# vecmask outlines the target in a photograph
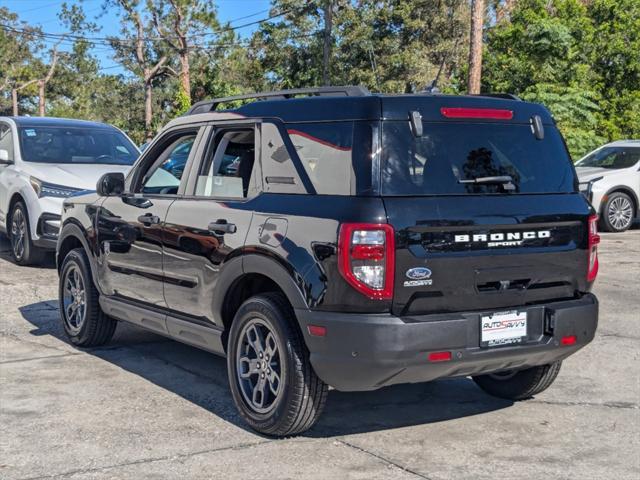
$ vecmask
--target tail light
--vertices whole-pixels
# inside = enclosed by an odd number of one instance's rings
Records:
[[[389,224],[370,224],[346,223],[341,226],[339,236],[338,252],[340,273],[355,289],[372,299],[390,300],[393,296],[395,259],[394,230]]]
[[[588,220],[588,262],[587,281],[591,282],[595,280],[598,272],[599,265],[597,253],[597,246],[600,242],[600,237],[598,234],[597,227],[598,215],[591,215]]]

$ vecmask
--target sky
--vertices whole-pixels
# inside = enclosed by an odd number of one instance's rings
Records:
[[[34,26],[39,25],[45,33],[65,33],[64,26],[58,21],[57,14],[65,1],[68,5],[81,4],[89,20],[93,20],[96,15],[100,14],[103,0],[0,0],[0,7],[5,7],[19,15],[19,19],[25,21]],[[232,26],[244,24],[267,17],[270,4],[270,0],[215,0],[218,7],[218,18],[222,23],[245,17],[237,22],[232,22]],[[125,73],[111,57],[109,48],[101,45],[95,47],[93,52],[100,62],[102,70],[106,73]],[[88,35],[99,37],[117,35],[119,31],[119,21],[115,14],[108,14],[94,21],[103,27],[101,32]],[[257,25],[253,25],[235,31],[243,37],[249,36],[256,29]],[[56,41],[48,40],[52,45]],[[62,47],[63,50],[70,47]]]

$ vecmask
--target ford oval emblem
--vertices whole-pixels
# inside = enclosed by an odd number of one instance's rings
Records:
[[[424,267],[417,267],[407,270],[406,275],[409,279],[418,280],[429,278],[432,274],[431,269]]]

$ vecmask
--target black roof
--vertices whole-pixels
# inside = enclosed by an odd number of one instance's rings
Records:
[[[407,120],[411,111],[419,111],[424,121],[461,121],[444,118],[440,110],[444,107],[503,109],[513,111],[512,123],[528,123],[533,115],[539,115],[545,123],[553,123],[551,115],[543,105],[510,99],[493,97],[419,94],[409,94],[405,95],[376,95],[353,97],[315,97],[256,101],[232,110],[225,110],[248,117],[276,117],[285,122],[308,122],[354,120]]]
[[[196,103],[188,113],[226,112],[248,117],[276,117],[285,122],[306,122],[356,120],[407,120],[411,111],[417,111],[422,115],[423,121],[469,121],[468,117],[460,120],[443,117],[441,108],[477,108],[507,110],[513,111],[512,123],[528,123],[533,115],[539,115],[544,123],[552,123],[553,119],[548,111],[541,105],[522,101],[513,95],[505,94],[481,95],[445,95],[437,93],[424,93],[396,95],[372,94],[366,88],[357,86],[335,86],[275,91],[208,100]],[[226,110],[219,109],[220,106],[238,100],[254,100],[237,108]],[[481,119],[477,121],[493,121]]]
[[[12,120],[19,126],[24,127],[28,127],[30,126],[35,127],[52,126],[57,127],[98,128],[111,129],[116,128],[107,124],[96,122],[65,118],[47,117],[12,116],[10,117],[6,117]]]

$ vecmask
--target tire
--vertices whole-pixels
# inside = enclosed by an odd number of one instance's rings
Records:
[[[630,196],[622,192],[615,192],[608,196],[607,200],[602,208],[601,217],[601,226],[605,231],[612,232],[622,232],[627,230],[632,226],[635,212],[634,203]]]
[[[328,387],[315,373],[310,363],[309,354],[291,308],[283,296],[276,293],[268,293],[253,297],[244,302],[236,313],[230,331],[227,352],[228,375],[233,399],[240,414],[252,429],[269,436],[280,437],[295,435],[306,431],[316,423],[324,407],[328,393]]]
[[[64,259],[61,269],[59,288],[59,301],[60,315],[64,331],[71,342],[75,345],[81,347],[93,347],[103,345],[111,340],[118,321],[104,314],[99,305],[99,294],[93,282],[89,262],[85,252],[81,247],[70,251]]]
[[[483,390],[490,395],[501,398],[512,400],[522,400],[527,399],[547,389],[553,382],[556,378],[560,370],[562,362],[560,361],[551,364],[533,367],[523,370],[518,371],[476,376],[472,377],[475,383]]]
[[[11,245],[11,249],[12,255],[16,264],[24,266],[42,263],[45,256],[45,252],[34,245],[31,239],[31,235],[28,211],[23,201],[17,201],[14,205],[11,211],[9,222],[8,235]]]

